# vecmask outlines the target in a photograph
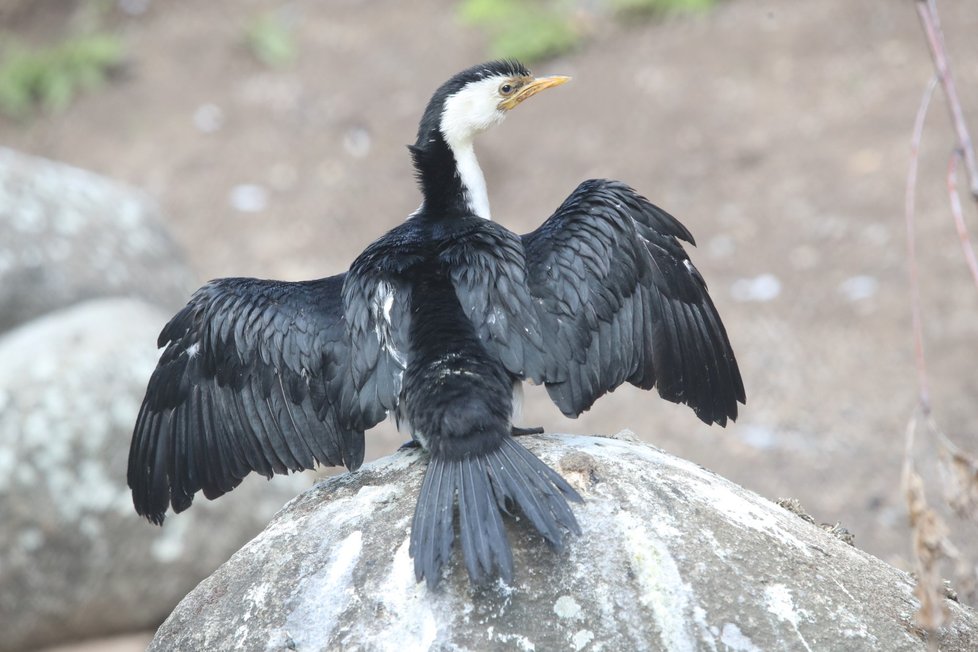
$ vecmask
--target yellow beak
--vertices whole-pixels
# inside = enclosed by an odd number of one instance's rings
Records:
[[[517,92],[499,103],[499,108],[506,110],[510,110],[525,100],[543,90],[564,84],[572,78],[566,76],[548,76],[534,79],[520,88]]]

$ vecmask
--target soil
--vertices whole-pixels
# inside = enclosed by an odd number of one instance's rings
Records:
[[[580,51],[534,67],[536,72],[571,74],[574,82],[535,98],[478,143],[496,220],[519,232],[533,229],[586,177],[622,178],[682,220],[699,239],[692,257],[708,282],[741,363],[749,400],[735,426],[706,428],[689,411],[632,388],[618,389],[575,422],[564,419],[538,388],[528,389],[524,422],[555,432],[612,433],[624,429],[770,497],[795,497],[817,521],[842,522],[855,536],[856,545],[902,568],[911,569],[910,540],[900,480],[906,428],[917,400],[903,217],[905,182],[912,122],[932,67],[912,3],[847,0],[789,3],[773,0],[730,0],[705,14],[646,22],[595,23],[592,38]],[[458,70],[486,57],[485,37],[457,20],[454,3],[430,1],[247,2],[147,2],[141,15],[113,12],[112,19],[129,43],[130,60],[123,75],[103,90],[85,95],[65,112],[20,124],[0,118],[0,143],[90,169],[144,188],[158,198],[200,278],[247,275],[295,280],[340,272],[366,244],[405,218],[419,203],[405,144],[413,140],[419,114],[435,86]],[[977,373],[978,293],[967,273],[949,211],[944,178],[953,138],[942,97],[938,92],[924,134],[917,199],[917,237],[927,357],[935,416],[946,433],[965,449],[978,453]],[[967,120],[978,130],[978,12],[962,0],[939,3]],[[289,67],[269,70],[242,47],[243,31],[256,14],[278,7],[295,23],[299,58]],[[47,39],[63,14],[60,1],[44,0],[0,16],[28,39]],[[952,519],[953,538],[971,560],[978,552],[976,528]],[[368,435],[374,456],[389,451],[403,438],[385,424]],[[257,184],[258,212],[243,212],[232,205],[234,187]],[[933,456],[921,445],[917,465],[927,474],[931,502],[941,502]],[[965,200],[966,218],[975,223],[975,205]]]

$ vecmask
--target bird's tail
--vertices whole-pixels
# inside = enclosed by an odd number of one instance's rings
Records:
[[[510,513],[515,505],[554,549],[560,552],[564,541],[564,530],[580,535],[580,528],[566,500],[583,503],[581,496],[557,473],[518,443],[506,436],[499,448],[487,454],[453,459],[433,455],[429,462],[417,504],[412,527],[410,552],[414,560],[417,581],[425,579],[432,589],[441,578],[442,568],[450,557],[454,538],[454,506],[457,493],[460,519],[460,535],[466,568],[473,583],[478,584],[497,576],[508,582],[512,579],[513,560],[500,512]]]

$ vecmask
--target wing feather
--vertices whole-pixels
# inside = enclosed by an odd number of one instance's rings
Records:
[[[157,344],[164,348],[137,419],[130,453],[128,477],[137,511],[155,522],[162,522],[168,503],[178,512],[188,508],[198,490],[211,499],[233,490],[250,471],[267,475],[312,468],[316,463],[357,468],[363,459],[363,431],[379,422],[396,400],[399,380],[375,377],[379,374],[394,375],[376,343],[358,348],[352,346],[344,314],[342,294],[345,274],[314,281],[291,283],[238,278],[220,279],[202,287],[162,330]]]
[[[655,386],[664,399],[689,405],[703,422],[723,424],[737,416],[737,403],[746,401],[742,380],[725,330],[703,280],[689,259],[680,241],[694,243],[691,233],[677,220],[618,181],[592,180],[583,182],[537,230],[518,238],[498,225],[483,222],[477,237],[460,237],[444,254],[459,300],[483,341],[515,376],[545,383],[552,399],[565,414],[573,417],[588,409],[596,399],[627,381],[646,390]]]
[[[566,286],[575,286],[581,297],[581,305],[594,308],[562,314],[555,341],[547,350],[559,359],[550,363],[585,366],[587,372],[580,388],[562,387],[573,380],[546,379],[551,396],[566,414],[576,415],[590,407],[597,398],[626,381],[647,389],[657,384],[661,397],[689,405],[704,422],[724,424],[737,415],[737,403],[745,400],[742,380],[726,333],[699,272],[692,265],[680,241],[693,242],[692,234],[676,219],[619,182],[592,180],[582,183],[539,229],[523,237],[531,295],[542,298],[538,304],[548,308],[556,304],[547,298],[555,295],[560,299],[570,294]],[[566,350],[590,340],[586,360],[563,354]],[[568,260],[568,250],[583,255],[584,267]],[[570,371],[568,379],[582,376]]]

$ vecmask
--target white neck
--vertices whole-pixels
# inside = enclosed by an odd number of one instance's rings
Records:
[[[485,179],[476,158],[473,146],[473,138],[501,121],[506,114],[499,107],[500,96],[495,92],[502,78],[490,77],[470,84],[446,100],[440,120],[440,130],[454,157],[468,207],[473,213],[485,219],[491,219]]]
[[[476,157],[472,141],[468,140],[461,143],[454,143],[450,144],[457,166],[458,173],[465,192],[466,202],[470,210],[479,217],[490,220],[491,216],[486,184],[483,174]]]

